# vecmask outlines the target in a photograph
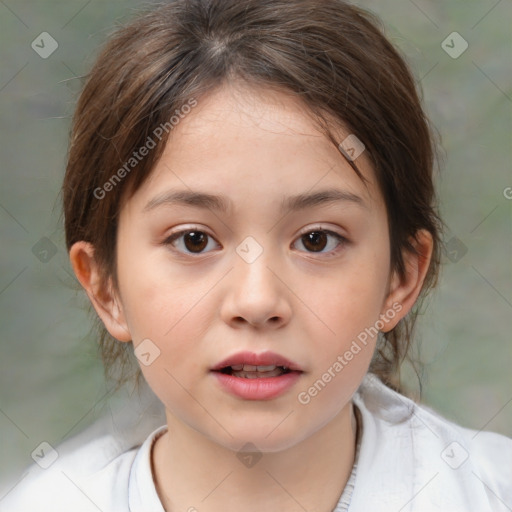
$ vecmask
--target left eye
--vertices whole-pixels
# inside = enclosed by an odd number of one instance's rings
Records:
[[[347,243],[347,239],[340,235],[331,231],[320,229],[307,232],[301,235],[299,240],[308,252],[320,252],[318,253],[327,252],[335,252],[338,247],[339,246]],[[327,247],[326,251],[323,250]]]
[[[191,253],[200,254],[209,245],[208,241],[209,237],[212,241],[214,239],[204,231],[188,229],[190,230],[181,231],[172,235],[164,241],[169,244],[183,252],[183,246]],[[180,242],[182,243],[175,243]]]
[[[200,254],[208,251],[218,245],[210,235],[201,230],[189,229],[172,234],[163,243],[171,245],[179,251],[191,254]],[[300,242],[307,252],[318,253],[323,253],[336,252],[337,248],[347,243],[347,239],[340,235],[334,232],[322,229],[315,229],[302,234],[297,240],[294,245]]]

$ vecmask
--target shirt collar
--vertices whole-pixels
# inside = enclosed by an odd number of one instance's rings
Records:
[[[153,445],[157,439],[167,431],[167,426],[165,425],[153,431],[140,447],[136,455],[131,468],[128,485],[128,499],[130,512],[165,512],[157,492],[155,483],[153,479],[153,474],[151,460],[151,454]]]

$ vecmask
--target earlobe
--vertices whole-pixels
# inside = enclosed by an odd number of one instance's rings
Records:
[[[391,309],[400,312],[393,319],[388,322],[382,332],[387,332],[394,328],[398,323],[413,307],[420,293],[429,267],[433,249],[433,242],[432,235],[426,230],[422,229],[417,232],[415,237],[411,241],[417,252],[404,251],[403,256],[405,268],[405,275],[402,279],[395,271],[391,279],[388,293],[381,313],[384,314]],[[397,303],[401,306],[399,309]]]
[[[94,248],[92,244],[82,241],[78,241],[72,246],[69,252],[70,261],[77,278],[86,292],[94,308],[108,331],[112,336],[120,341],[126,342],[131,341],[131,336],[126,321],[120,301],[115,292],[111,278],[105,280],[94,256]]]

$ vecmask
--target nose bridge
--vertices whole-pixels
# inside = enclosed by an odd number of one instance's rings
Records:
[[[229,284],[230,290],[222,307],[222,312],[226,321],[230,321],[243,319],[251,324],[263,324],[270,320],[277,326],[276,319],[280,320],[279,324],[288,319],[291,310],[286,293],[286,288],[278,277],[279,263],[276,259],[276,251],[259,242],[253,236],[249,236],[236,247],[236,252],[233,262],[234,267]]]
[[[235,280],[239,282],[243,287],[268,288],[274,288],[272,281],[276,279],[274,272],[270,270],[273,266],[272,263],[277,264],[275,253],[271,248],[268,240],[262,241],[262,236],[259,237],[262,243],[258,242],[254,236],[247,236],[236,248],[237,257],[235,259]]]

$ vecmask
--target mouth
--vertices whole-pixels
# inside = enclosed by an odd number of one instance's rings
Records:
[[[265,365],[261,365],[237,364],[235,365],[231,365],[224,367],[219,370],[214,370],[226,375],[229,375],[240,378],[253,379],[279,377],[292,372],[287,366]]]
[[[256,353],[246,351],[235,354],[225,359],[210,370],[223,390],[239,399],[248,400],[271,400],[283,395],[297,385],[304,371],[298,364],[278,354],[272,352]]]
[[[302,368],[296,363],[276,353],[269,351],[257,354],[249,351],[245,351],[231,355],[216,365],[210,370],[235,377],[250,379],[278,377],[292,372],[301,373],[303,372]]]

